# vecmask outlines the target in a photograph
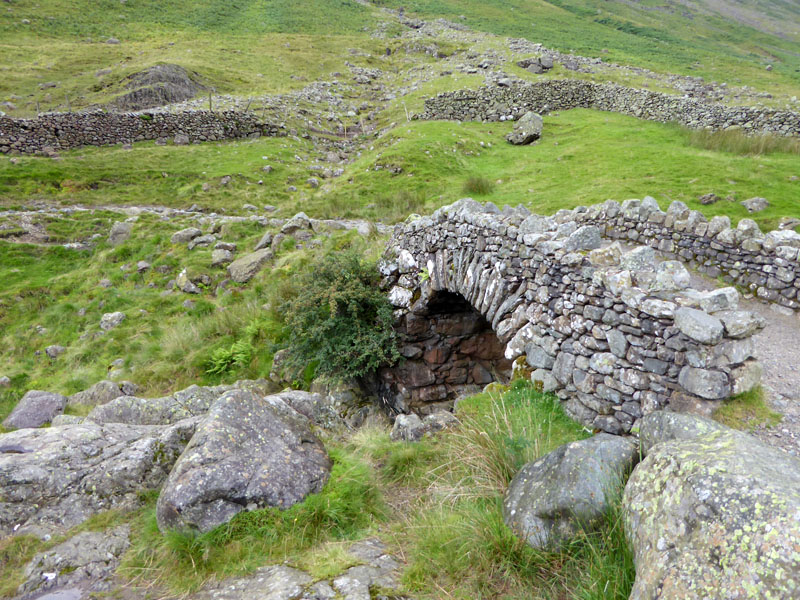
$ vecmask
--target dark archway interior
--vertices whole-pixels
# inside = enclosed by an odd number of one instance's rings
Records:
[[[405,360],[394,367],[381,370],[380,375],[383,399],[396,410],[402,412],[410,411],[424,414],[451,407],[454,400],[467,391],[474,391],[494,381],[507,381],[510,376],[511,364],[504,356],[504,347],[485,318],[473,308],[467,300],[458,294],[445,291],[434,293],[424,310],[407,313],[397,325],[401,352]]]

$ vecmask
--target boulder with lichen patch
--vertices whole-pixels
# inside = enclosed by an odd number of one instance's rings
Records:
[[[640,427],[646,457],[633,472],[627,484],[623,500],[626,530],[633,548],[637,575],[630,600],[679,600],[713,598],[770,598],[782,600],[796,599],[800,585],[800,459],[782,451],[765,445],[753,437],[693,415],[657,413],[645,416]]]

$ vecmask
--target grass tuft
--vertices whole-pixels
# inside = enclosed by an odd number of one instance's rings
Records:
[[[464,193],[471,195],[489,195],[494,189],[494,183],[485,177],[480,177],[475,176],[468,178],[463,187]]]
[[[713,416],[715,420],[727,426],[735,429],[751,431],[760,426],[772,427],[781,422],[782,415],[772,410],[766,402],[765,391],[761,386],[750,391],[724,401]]]

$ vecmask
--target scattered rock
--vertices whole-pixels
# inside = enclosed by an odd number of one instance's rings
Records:
[[[396,417],[394,425],[389,438],[395,441],[402,441],[413,442],[418,441],[427,434],[437,432],[455,426],[459,423],[458,419],[451,413],[447,411],[439,411],[426,416],[422,418],[415,414],[401,414]]]
[[[211,267],[217,267],[226,265],[230,263],[234,260],[234,254],[228,250],[222,249],[216,249],[212,251],[211,262]]]
[[[64,412],[68,399],[60,394],[36,390],[30,390],[21,398],[11,413],[3,422],[4,427],[12,429],[37,428],[51,422],[53,418]]]
[[[246,255],[232,262],[227,269],[229,277],[234,281],[238,283],[245,283],[254,277],[273,256],[271,249],[262,249]]]
[[[183,243],[187,243],[193,239],[197,237],[202,235],[202,231],[198,228],[194,227],[189,227],[176,232],[172,235],[170,239],[173,244]]]
[[[607,513],[616,491],[622,488],[625,475],[638,460],[638,446],[633,440],[605,433],[600,433],[588,439],[567,444],[522,468],[510,483],[503,505],[504,521],[519,537],[535,548],[545,548],[567,542],[581,532],[598,526]]]
[[[45,352],[48,357],[52,359],[55,359],[67,350],[65,347],[60,345],[51,345],[46,348]]]
[[[764,198],[760,197],[754,197],[747,200],[742,201],[740,204],[746,208],[749,213],[754,213],[762,211],[769,207],[770,203]]]
[[[117,327],[125,320],[126,316],[123,312],[118,311],[111,313],[106,313],[101,317],[100,326],[101,330],[107,331]]]
[[[175,284],[178,289],[185,293],[196,294],[200,294],[201,292],[200,288],[190,279],[185,268],[184,268],[175,279]]]
[[[709,205],[714,204],[722,200],[719,196],[713,193],[708,193],[700,196],[698,200],[701,205]]]
[[[531,111],[529,111],[515,122],[512,132],[506,136],[507,141],[515,145],[524,145],[529,144],[540,138],[543,127],[543,122],[541,116]]]
[[[0,377],[0,388],[8,387],[11,385],[11,381],[9,377],[7,376],[4,376]]]

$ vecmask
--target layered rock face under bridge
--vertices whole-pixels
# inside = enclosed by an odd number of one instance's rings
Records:
[[[666,247],[656,235],[644,235],[630,222],[646,223],[655,216],[661,227],[682,227],[691,219],[693,233],[700,218],[684,213],[680,202],[663,213],[652,198],[561,211],[552,217],[533,215],[523,207],[499,209],[467,198],[436,211],[432,216],[413,218],[397,227],[381,266],[388,295],[395,308],[404,362],[379,372],[383,400],[400,412],[428,413],[454,401],[469,386],[509,378],[513,369],[559,395],[572,417],[589,426],[613,433],[627,433],[643,415],[662,409],[710,413],[723,399],[751,390],[760,381],[761,367],[753,355],[753,336],[765,325],[761,317],[737,309],[738,291],[732,287],[706,292],[692,290],[690,274],[681,262],[668,259],[679,255],[680,247]],[[622,237],[615,224],[630,228],[640,246],[624,246],[608,237]],[[715,238],[731,228],[722,229],[708,239],[708,248],[719,245]],[[783,235],[781,244],[792,244],[800,239]],[[763,249],[757,252],[774,253],[778,248]]]

